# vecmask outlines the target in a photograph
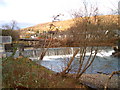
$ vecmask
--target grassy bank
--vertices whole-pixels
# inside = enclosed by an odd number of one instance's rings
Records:
[[[64,78],[59,75],[57,75],[53,72],[49,70],[44,67],[37,64],[29,59],[24,57],[20,57],[16,58],[9,57],[5,59],[3,59],[2,66],[3,86],[5,88],[83,88],[88,89],[87,87],[81,84],[77,83],[76,83],[74,79],[69,77],[64,77]]]

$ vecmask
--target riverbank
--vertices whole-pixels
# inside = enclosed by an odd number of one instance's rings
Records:
[[[11,57],[5,58],[3,59],[2,68],[2,83],[4,88],[80,88],[88,90],[90,89],[86,86],[79,83],[76,83],[74,78],[68,77],[64,77],[64,78],[59,75],[56,75],[56,73],[47,69],[46,68],[42,66],[37,64],[31,60],[27,58],[21,56],[17,58],[13,58]]]
[[[2,79],[3,83],[3,87],[6,88],[80,88],[84,89],[89,90],[88,86],[94,88],[104,88],[104,86],[106,82],[109,77],[109,75],[99,74],[83,74],[81,78],[80,77],[79,82],[76,82],[75,79],[74,75],[66,77],[64,77],[64,78],[59,75],[58,75],[54,72],[40,65],[36,64],[37,63],[29,59],[21,56],[17,58],[13,58],[11,57],[3,59],[2,68],[2,74],[3,78]],[[108,88],[119,88],[119,85],[120,81],[118,81],[120,78],[120,76],[113,76],[109,83],[108,84]]]
[[[81,82],[87,85],[92,87],[93,88],[104,88],[105,85],[109,77],[109,75],[101,74],[83,74],[81,78],[80,79]],[[119,88],[120,90],[120,85],[119,87],[120,81],[120,76],[114,75],[109,81],[108,86],[106,87],[111,88],[118,89]]]

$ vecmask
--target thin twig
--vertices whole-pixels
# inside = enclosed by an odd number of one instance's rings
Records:
[[[118,74],[120,73],[120,69],[119,71],[113,71],[110,75],[105,84],[104,89],[105,90],[107,90],[108,84],[113,75]]]

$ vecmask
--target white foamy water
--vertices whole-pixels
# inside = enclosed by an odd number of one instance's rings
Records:
[[[95,73],[100,72],[107,73],[111,73],[112,71],[116,71],[120,69],[119,66],[120,66],[118,62],[118,58],[115,58],[111,56],[114,51],[110,49],[108,50],[99,50],[93,63],[86,72],[87,73]],[[67,55],[59,55],[45,56],[42,61],[37,59],[38,58],[31,58],[32,60],[36,60],[34,59],[38,60],[37,63],[43,65],[41,66],[45,66],[47,68],[52,70],[56,72],[60,72],[64,69],[67,64],[67,63],[73,55],[74,54],[71,54]],[[75,70],[77,70],[79,64],[79,60],[80,54],[77,54],[75,59],[72,65],[74,65],[73,69],[75,69],[70,72],[73,73],[74,73]],[[87,52],[86,55],[85,60],[87,60],[90,54],[90,52]]]
[[[48,56],[44,56],[43,61],[50,61],[48,60],[52,61],[50,60],[60,59],[61,57],[61,59],[65,58],[69,58],[73,56],[73,54],[68,54],[70,55],[56,55]],[[114,51],[115,50],[104,51],[106,50],[100,50],[97,54],[96,56],[103,57],[107,57],[111,56]],[[38,57],[31,57],[29,58],[33,60],[36,59],[36,60],[40,58]],[[87,51],[86,56],[88,56],[92,53],[88,52]],[[76,57],[79,58],[80,56],[80,54],[77,54]],[[93,55],[94,55],[94,54],[93,53]]]
[[[101,51],[97,53],[97,56],[103,57],[107,56],[111,56],[114,51],[114,50],[107,51],[103,50],[101,50]]]

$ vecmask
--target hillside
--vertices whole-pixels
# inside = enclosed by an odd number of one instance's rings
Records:
[[[42,32],[45,31],[49,31],[50,24],[52,24],[59,28],[60,31],[62,31],[66,30],[71,27],[74,23],[74,20],[77,20],[77,19],[81,20],[81,18],[79,18],[75,19],[73,20],[73,19],[63,21],[51,22],[39,24],[31,27],[21,29],[21,31],[25,31],[23,30],[28,31],[38,31]],[[117,23],[118,21],[118,15],[104,15],[102,16],[98,16],[99,19],[100,17],[100,19],[105,21],[107,23],[108,22],[112,22],[110,21]],[[90,17],[91,21],[93,18],[94,17]]]
[[[27,31],[31,30],[34,31],[38,31],[42,32],[45,31],[49,31],[50,24],[52,24],[59,28],[59,30],[63,31],[68,29],[68,27],[69,29],[72,24],[73,26],[73,22],[74,23],[72,19],[70,20],[62,21],[52,22],[44,23],[35,25],[35,26],[30,27],[21,29],[21,31],[25,31],[23,30]]]
[[[83,43],[84,45],[84,31],[86,27],[86,20],[89,18],[89,20],[87,22],[87,30],[90,30],[86,32],[90,34],[87,35],[88,38],[89,36],[87,43],[89,43],[90,47],[92,45],[97,46],[95,45],[104,46],[113,46],[116,42],[117,38],[118,39],[117,35],[118,29],[120,26],[118,28],[118,15],[104,15],[102,16],[97,16],[97,19],[95,19],[95,17],[90,17],[78,18],[68,20],[64,21],[50,22],[36,25],[31,27],[25,28],[20,30],[21,36],[19,37],[24,38],[33,38],[42,39],[46,38],[49,39],[51,37],[51,31],[56,31],[54,30],[62,31],[60,32],[58,32],[51,38],[59,40],[55,43],[54,41],[53,43],[53,47],[57,47],[55,46],[56,44],[58,48],[62,45],[63,47],[66,46],[66,47],[69,46],[71,47],[75,46],[75,47]],[[65,31],[65,32],[61,32],[63,31]],[[90,24],[89,22],[90,20]],[[51,26],[52,24],[52,28]],[[48,32],[49,30],[50,32]],[[109,34],[108,32],[109,30]],[[96,21],[97,20],[97,23]]]

